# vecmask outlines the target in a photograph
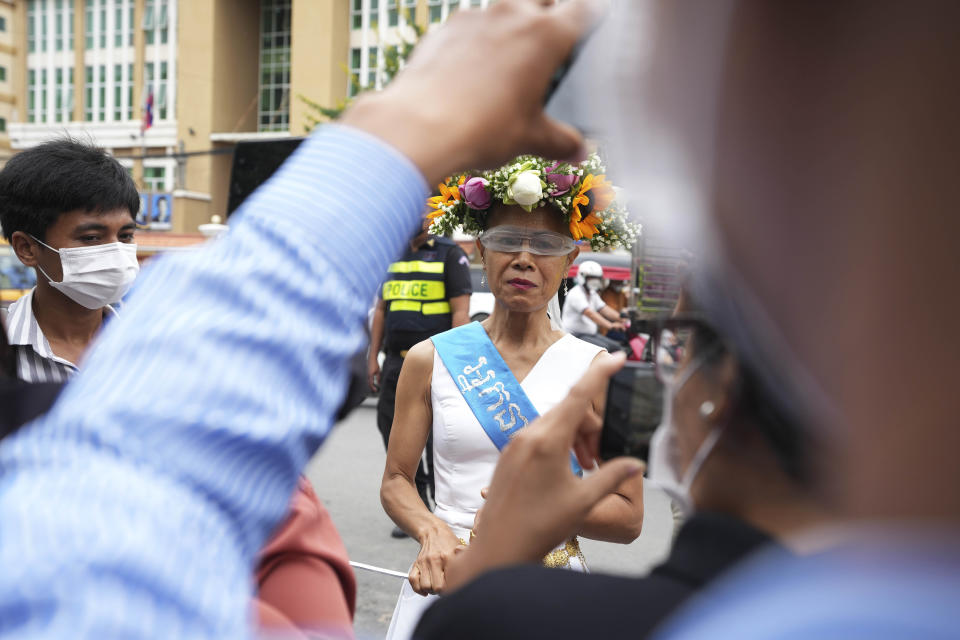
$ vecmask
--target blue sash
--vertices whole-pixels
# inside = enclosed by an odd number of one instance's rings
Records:
[[[477,322],[472,322],[432,337],[432,341],[437,352],[477,420],[498,450],[502,450],[517,432],[539,416],[535,408],[489,338],[483,327]],[[571,453],[571,467],[576,475],[583,474],[575,458]]]

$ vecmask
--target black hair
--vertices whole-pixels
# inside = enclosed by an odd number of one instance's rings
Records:
[[[735,412],[748,419],[764,437],[776,456],[784,472],[800,485],[808,486],[812,479],[811,463],[813,443],[801,428],[773,399],[754,370],[741,359],[737,357],[738,375],[736,390]],[[719,363],[731,350],[718,333],[706,324],[697,323],[688,346],[692,354],[705,356],[704,365],[708,367]],[[688,303],[695,308],[697,304],[688,298]]]
[[[100,213],[121,209],[128,210],[134,220],[139,211],[140,199],[136,186],[127,171],[107,152],[97,147],[69,139],[57,139],[21,152],[12,157],[0,173],[0,226],[6,239],[10,241],[14,232],[21,231],[44,241],[47,229],[64,213],[76,210]]]

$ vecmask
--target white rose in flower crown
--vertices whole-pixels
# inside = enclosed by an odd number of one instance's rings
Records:
[[[507,189],[507,196],[519,205],[528,207],[538,203],[543,197],[542,183],[538,171],[534,170],[526,170],[519,173],[511,179]]]

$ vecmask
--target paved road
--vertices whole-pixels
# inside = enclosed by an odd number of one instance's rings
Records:
[[[306,469],[318,495],[328,508],[343,538],[352,560],[406,572],[416,555],[419,545],[410,539],[396,540],[388,536],[393,525],[379,503],[379,486],[385,459],[385,455],[376,424],[374,405],[369,400],[338,426]],[[665,556],[669,542],[672,522],[665,495],[655,490],[645,490],[645,519],[642,536],[631,545],[619,545],[582,540],[583,551],[593,572],[641,575]],[[355,626],[358,638],[381,638],[385,635],[401,584],[398,578],[357,570],[358,598]]]

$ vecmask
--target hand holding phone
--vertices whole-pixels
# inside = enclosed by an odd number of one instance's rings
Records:
[[[646,461],[648,457],[650,439],[662,419],[663,385],[656,377],[653,364],[646,362],[628,362],[610,380],[607,393],[603,424],[600,440],[600,459],[605,460],[626,455]]]

